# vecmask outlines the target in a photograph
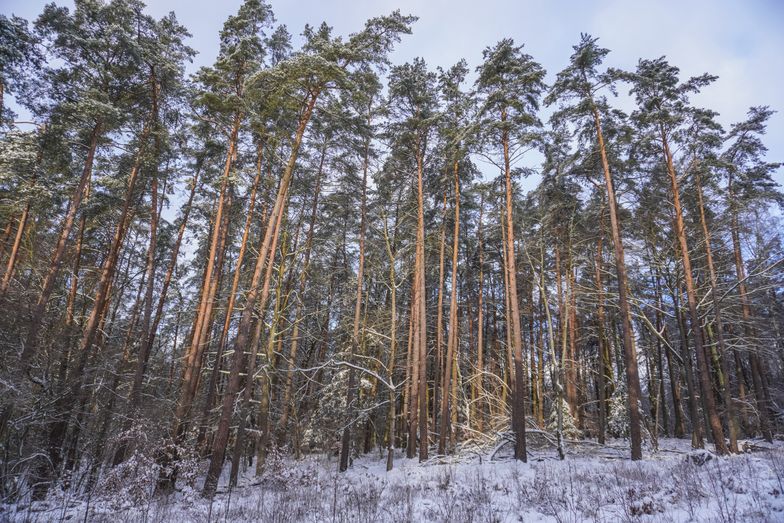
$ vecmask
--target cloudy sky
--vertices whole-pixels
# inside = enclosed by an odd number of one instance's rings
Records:
[[[718,111],[723,126],[742,119],[750,105],[768,105],[779,111],[771,121],[766,142],[770,149],[769,161],[784,161],[784,3],[780,0],[561,0],[297,0],[293,1],[271,0],[278,22],[287,25],[291,33],[298,35],[306,23],[318,24],[325,20],[340,34],[348,34],[361,28],[365,20],[397,9],[419,17],[412,35],[405,37],[392,56],[393,62],[400,63],[418,56],[424,57],[431,66],[448,66],[465,57],[473,69],[480,61],[482,50],[505,37],[512,37],[546,68],[550,79],[567,64],[571,50],[583,31],[600,38],[600,44],[612,51],[606,63],[616,67],[633,69],[638,59],[666,55],[671,63],[681,68],[683,78],[709,71],[720,79],[692,100],[697,104]],[[193,35],[189,44],[199,52],[193,68],[211,63],[217,52],[218,31],[227,16],[236,12],[242,0],[147,0],[149,13],[159,17],[172,10]],[[34,19],[46,2],[42,0],[0,0],[0,12]],[[775,175],[778,182],[784,185],[784,168]],[[72,5],[71,1],[57,0],[57,4]]]

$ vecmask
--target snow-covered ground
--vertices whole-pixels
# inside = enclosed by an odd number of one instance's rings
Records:
[[[606,522],[629,521],[769,522],[784,521],[784,444],[769,445],[754,441],[755,451],[720,459],[690,450],[688,440],[661,440],[659,452],[646,451],[643,462],[628,461],[628,450],[620,440],[603,447],[588,442],[568,445],[566,460],[559,462],[551,448],[534,451],[527,465],[509,459],[503,447],[499,452],[463,450],[459,455],[433,459],[424,464],[397,456],[394,470],[386,473],[384,459],[378,453],[355,460],[349,472],[339,475],[335,457],[313,456],[300,461],[271,459],[263,478],[254,478],[252,467],[231,494],[225,490],[225,477],[212,504],[198,495],[199,480],[167,498],[153,497],[146,485],[133,484],[154,475],[141,472],[135,480],[129,477],[87,500],[61,494],[43,502],[0,507],[0,520],[42,522],[47,521],[146,522],[258,521],[263,522],[405,522],[414,521],[481,522],[542,521],[567,522],[589,521]]]

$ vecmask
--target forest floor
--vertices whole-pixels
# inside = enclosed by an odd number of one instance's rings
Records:
[[[225,476],[212,503],[199,496],[199,479],[168,497],[153,497],[150,486],[139,478],[153,477],[136,468],[136,475],[97,491],[89,500],[59,492],[44,502],[0,506],[0,521],[174,522],[178,523],[212,521],[307,522],[510,522],[515,521],[580,522],[657,521],[670,522],[784,522],[784,442],[778,441],[771,445],[756,440],[743,442],[748,452],[720,459],[705,451],[691,451],[688,440],[661,439],[657,453],[648,447],[641,462],[628,461],[628,446],[620,439],[603,446],[585,441],[566,444],[567,458],[561,462],[551,446],[532,444],[528,464],[511,460],[508,445],[433,458],[425,463],[396,456],[393,471],[385,472],[385,457],[377,452],[354,460],[349,472],[339,475],[335,456],[313,456],[300,460],[270,458],[263,477],[254,477],[252,466],[231,493],[225,489]]]

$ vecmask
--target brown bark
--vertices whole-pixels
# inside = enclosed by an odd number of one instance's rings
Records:
[[[352,333],[350,348],[349,359],[352,359],[354,355],[360,352],[360,318],[362,307],[364,273],[365,259],[365,239],[367,224],[366,212],[367,202],[367,177],[369,164],[370,146],[370,138],[366,138],[365,146],[360,206],[359,256],[357,276],[357,284]],[[347,470],[349,462],[351,431],[353,424],[354,408],[353,404],[357,396],[356,371],[353,367],[348,370],[348,385],[346,407],[346,413],[347,421],[342,432],[339,471],[343,472]],[[367,122],[370,126],[371,120],[372,99],[368,105],[368,113]]]
[[[610,359],[609,345],[605,331],[605,307],[604,286],[602,274],[603,270],[604,211],[603,207],[600,212],[599,227],[594,267],[595,271],[594,275],[597,293],[597,311],[598,371],[598,397],[599,401],[598,410],[598,419],[599,425],[598,442],[604,445],[607,422],[607,418],[609,414],[609,398],[612,393],[609,389],[608,384],[612,384],[613,378],[612,367]]]
[[[577,368],[578,361],[576,340],[577,334],[576,299],[574,266],[572,262],[571,247],[570,243],[567,283],[568,287],[568,295],[566,298],[568,305],[568,331],[569,345],[567,359],[568,364],[566,368],[567,376],[567,401],[573,418],[577,421],[578,425],[582,424],[579,406],[578,389],[578,384],[579,378]]]
[[[183,208],[183,213],[175,242],[172,248],[171,257],[162,284],[154,315],[147,331],[143,333],[144,339],[139,351],[130,392],[128,396],[129,414],[123,429],[125,431],[129,430],[134,422],[141,406],[141,397],[142,387],[147,365],[167,299],[168,292],[178,260],[178,256],[191,211],[193,200],[199,185],[199,177],[202,165],[198,164],[191,183],[191,188],[188,199]],[[127,457],[128,447],[124,442],[116,451],[112,462],[115,467]],[[176,354],[176,338],[175,336],[174,349]]]
[[[98,333],[98,327],[101,320],[103,310],[109,298],[109,290],[114,276],[121,247],[124,241],[126,231],[130,221],[130,214],[135,186],[141,167],[146,146],[151,130],[151,123],[147,122],[140,136],[138,150],[128,179],[125,200],[110,249],[102,267],[98,287],[93,300],[93,307],[86,321],[79,348],[80,352],[90,352]]]
[[[621,318],[627,382],[631,445],[631,460],[638,460],[642,458],[639,404],[641,393],[636,351],[633,342],[633,333],[630,308],[628,302],[628,285],[623,247],[620,226],[617,214],[617,205],[614,186],[607,156],[598,108],[594,104],[593,113],[595,126],[607,193],[607,200],[610,218],[619,291],[619,306]]]
[[[408,424],[408,437],[406,449],[406,455],[408,459],[412,459],[416,453],[416,443],[417,439],[416,435],[418,412],[418,376],[419,372],[417,343],[416,339],[417,323],[418,320],[416,298],[417,278],[416,272],[412,281],[412,287],[411,302],[409,316],[409,331],[407,349],[407,365],[406,369],[407,377],[407,393],[405,399],[404,409]]]
[[[240,385],[240,371],[245,353],[251,340],[251,333],[254,309],[265,310],[269,293],[269,278],[265,278],[265,284],[259,301],[259,281],[267,259],[270,254],[273,237],[277,239],[281,220],[280,214],[288,198],[288,190],[302,139],[316,103],[320,89],[310,91],[308,102],[301,116],[292,146],[291,153],[281,178],[276,199],[258,256],[251,283],[247,292],[243,311],[234,344],[229,380],[224,395],[220,418],[213,445],[213,450],[209,469],[202,493],[204,497],[212,498],[215,492],[227,445],[234,400]],[[256,358],[256,343],[252,348],[251,358]]]
[[[477,301],[477,361],[476,374],[474,378],[475,390],[474,402],[477,415],[477,428],[481,433],[484,429],[485,408],[484,375],[484,306],[483,302],[484,286],[484,260],[483,227],[484,193],[481,195],[480,200],[477,235],[478,239],[478,259],[479,267]]]
[[[438,293],[436,315],[436,367],[435,369],[436,377],[433,388],[434,412],[431,431],[438,434],[438,429],[437,422],[438,418],[437,414],[441,390],[446,391],[444,370],[445,366],[444,356],[443,337],[444,326],[443,323],[443,304],[445,261],[446,233],[447,203],[447,190],[445,189],[443,194],[439,249],[439,264]]]
[[[515,258],[513,211],[513,201],[508,130],[504,130],[502,137],[505,177],[506,207],[506,243],[507,261],[505,269],[508,275],[508,293],[510,305],[512,346],[513,350],[515,383],[514,387],[512,417],[512,427],[516,437],[515,452],[515,459],[527,462],[527,456],[525,436],[526,412],[525,402],[527,389],[522,350],[522,338],[519,307],[517,291],[517,274]],[[501,112],[501,121],[506,122],[506,110]]]
[[[291,397],[294,380],[294,372],[300,339],[299,332],[302,315],[303,302],[307,288],[307,280],[313,239],[318,212],[318,207],[321,190],[323,170],[327,149],[328,142],[326,140],[322,147],[316,179],[307,235],[304,247],[304,258],[299,276],[299,285],[294,315],[294,321],[288,367],[282,398],[283,411],[278,424],[281,437],[286,433],[289,415],[294,408],[291,404]]]
[[[662,128],[660,133],[665,162],[670,178],[675,216],[676,235],[680,246],[690,321],[694,342],[702,395],[716,450],[720,455],[728,452],[724,438],[723,429],[717,413],[710,376],[709,362],[706,357],[701,325],[697,307],[697,300],[693,279],[692,270],[680,200],[678,183],[668,142],[664,129]]]
[[[728,189],[730,201],[731,223],[731,232],[738,290],[741,301],[744,334],[746,338],[752,338],[754,334],[751,322],[751,309],[749,304],[745,270],[740,241],[740,231],[738,221],[738,213],[735,201],[733,181],[731,176],[728,183]],[[771,443],[773,435],[769,422],[770,410],[769,401],[766,395],[760,361],[755,348],[752,348],[748,355],[752,380],[758,413],[760,429],[764,438]]]
[[[439,445],[438,452],[443,455],[446,451],[446,441],[450,418],[450,400],[456,400],[451,391],[453,366],[457,355],[458,346],[457,328],[458,330],[457,313],[458,257],[460,218],[460,198],[459,163],[455,159],[453,169],[453,180],[455,196],[454,205],[454,221],[452,255],[451,295],[450,299],[448,337],[446,357],[444,370],[443,391],[443,397],[441,403],[441,421],[439,433]],[[454,425],[450,428],[454,432]]]
[[[258,143],[257,148],[257,164],[256,175],[252,184],[249,197],[248,212],[245,223],[239,251],[237,258],[222,330],[218,341],[218,345],[215,357],[215,363],[209,379],[206,397],[201,415],[201,424],[198,437],[199,444],[204,443],[209,415],[213,408],[217,393],[217,382],[222,368],[223,356],[231,323],[240,280],[242,273],[242,266],[247,247],[255,206],[257,191],[262,175],[262,165],[263,143]]]
[[[714,311],[714,318],[716,325],[716,333],[718,345],[720,367],[723,377],[722,390],[725,407],[726,418],[729,434],[729,451],[735,453],[739,452],[737,439],[738,435],[737,421],[729,384],[729,371],[727,363],[727,352],[724,337],[724,327],[718,293],[717,277],[714,265],[711,244],[711,237],[706,218],[701,179],[699,169],[695,173],[695,182],[697,190],[699,212],[705,243],[706,258],[709,271],[711,293]]]
[[[384,227],[384,235],[387,254],[389,258],[390,317],[390,341],[389,358],[387,364],[387,376],[389,384],[394,384],[394,380],[397,352],[397,280],[395,268],[395,248],[390,244],[387,224],[385,216]],[[389,388],[389,401],[387,435],[387,457],[386,470],[391,471],[393,466],[396,430],[396,389]],[[397,229],[397,207],[395,229]]]
[[[159,218],[159,208],[158,197],[159,193],[158,182],[158,167],[157,163],[151,166],[150,199],[150,222],[149,241],[146,256],[145,276],[146,280],[145,299],[145,306],[142,319],[142,326],[143,346],[150,334],[153,308],[153,301],[155,286],[156,252]],[[158,103],[158,99],[160,92],[160,86],[158,82],[154,66],[150,66],[150,80],[152,96],[152,124],[155,128],[154,140],[154,161],[157,162],[160,157],[162,145],[161,139]],[[147,354],[140,354],[138,358],[147,358]]]
[[[686,375],[687,389],[689,396],[689,413],[692,425],[691,436],[693,448],[704,448],[704,439],[697,401],[697,394],[692,361],[689,351],[689,347],[685,319],[680,307],[682,296],[680,281],[676,278],[675,288],[672,295],[674,312],[678,326],[681,348],[681,355],[685,365]]]
[[[2,280],[0,280],[0,297],[4,296],[7,291],[15,270],[19,255],[20,247],[27,223],[31,204],[28,200],[20,216],[17,230]]]
[[[278,354],[283,340],[278,335],[284,317],[283,312],[286,306],[287,295],[284,299],[284,288],[283,281],[287,256],[287,236],[284,231],[282,244],[280,250],[280,260],[277,273],[277,290],[265,357],[268,368],[263,379],[262,402],[266,404],[267,408],[261,412],[261,418],[258,429],[262,434],[262,442],[260,450],[264,457],[271,435],[269,409],[269,403],[272,385],[270,376],[276,368],[276,360],[274,347],[277,341]],[[245,440],[245,426],[250,413],[250,403],[255,385],[255,372],[257,360],[257,356],[264,320],[264,312],[256,323],[256,327],[251,346],[251,352],[245,365],[247,369],[244,388],[242,392],[239,409],[240,415],[231,462],[229,488],[235,488],[237,481],[240,462]],[[265,277],[265,288],[271,279],[280,234],[275,234],[270,250]],[[277,219],[279,226],[282,222],[286,207],[284,204]],[[256,466],[263,467],[263,458],[260,458]],[[227,403],[224,396],[224,408]]]
[[[418,140],[416,145],[417,179],[417,225],[413,297],[413,354],[412,363],[414,370],[412,386],[416,393],[412,395],[412,409],[414,413],[409,436],[409,445],[415,444],[416,440],[415,431],[418,422],[419,442],[419,462],[426,461],[428,457],[429,443],[428,424],[427,369],[426,307],[425,264],[424,189],[423,185],[424,167],[424,157],[423,144]]]
[[[674,417],[675,423],[673,429],[675,438],[683,438],[685,433],[684,416],[682,404],[681,381],[680,374],[671,354],[672,350],[668,347],[665,353],[669,374]],[[658,331],[662,332],[662,336],[666,336],[666,326],[663,321],[662,314],[663,307],[660,274],[658,268],[654,268],[654,287],[656,303],[655,325]]]
[[[502,261],[504,298],[504,302],[505,346],[504,344],[506,361],[503,367],[503,378],[502,383],[509,385],[502,387],[500,397],[499,407],[505,410],[508,400],[508,392],[511,390],[514,396],[515,376],[512,370],[513,366],[513,348],[512,337],[511,310],[509,294],[509,289],[508,254],[506,238],[506,227],[504,215],[504,211],[502,208],[501,213],[502,251]],[[499,353],[498,358],[499,366],[504,359]]]
[[[192,338],[184,357],[179,397],[176,406],[174,424],[172,434],[176,443],[181,442],[187,428],[187,420],[192,406],[200,376],[205,345],[204,340],[212,310],[214,297],[216,291],[218,275],[216,270],[217,258],[222,250],[221,245],[225,242],[224,217],[227,190],[231,171],[236,152],[239,131],[242,115],[238,113],[234,117],[216,210],[213,220],[213,228],[199,303],[194,321]]]
[[[79,391],[83,380],[83,373],[92,349],[97,341],[98,334],[103,331],[104,322],[121,248],[124,242],[126,232],[131,220],[131,207],[134,197],[134,192],[148,139],[151,131],[152,121],[147,121],[141,133],[135,159],[128,178],[124,202],[109,252],[103,261],[91,311],[86,321],[79,347],[79,358],[72,387],[63,395],[61,404],[70,415],[73,405],[66,407],[80,397]],[[53,424],[50,433],[50,451],[53,463],[59,460],[59,448],[64,438],[70,416],[66,416],[65,421],[59,421]]]
[[[42,290],[32,311],[28,334],[20,359],[21,369],[23,373],[27,372],[37,351],[37,341],[46,307],[55,285],[61,266],[67,242],[71,232],[75,218],[91,176],[95,154],[103,128],[102,121],[97,121],[92,129],[85,162],[81,176],[73,192],[53,254],[50,264],[42,284]]]

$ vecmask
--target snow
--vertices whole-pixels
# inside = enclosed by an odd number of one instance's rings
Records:
[[[423,464],[396,454],[394,470],[386,473],[384,456],[377,453],[355,459],[348,473],[338,474],[336,456],[311,456],[298,461],[271,455],[264,476],[254,477],[254,466],[247,469],[237,489],[227,493],[228,465],[213,503],[198,496],[198,482],[168,497],[142,496],[133,504],[97,494],[89,501],[62,495],[45,501],[0,507],[0,520],[42,522],[46,521],[147,522],[257,521],[306,522],[492,521],[497,522],[659,521],[672,522],[784,522],[784,441],[769,445],[759,441],[743,442],[755,451],[719,458],[706,451],[692,451],[688,440],[661,439],[658,453],[646,448],[644,461],[630,462],[624,441],[616,439],[603,447],[591,442],[568,442],[566,460],[560,462],[552,449],[544,445],[532,450],[528,464],[512,461],[506,449],[464,449],[455,455],[434,458]]]

